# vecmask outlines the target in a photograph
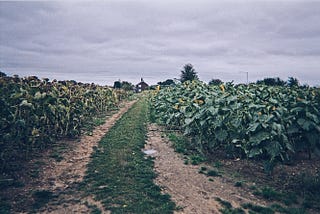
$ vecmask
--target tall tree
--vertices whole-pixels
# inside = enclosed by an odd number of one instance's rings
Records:
[[[0,71],[0,77],[6,77],[7,76],[4,72]]]
[[[122,81],[121,86],[122,89],[128,91],[130,91],[134,89],[134,85],[131,83],[127,81]]]
[[[289,77],[287,83],[288,86],[291,87],[295,86],[299,86],[299,82],[297,78],[291,77]]]
[[[262,84],[272,86],[283,86],[287,83],[286,82],[282,80],[278,77],[274,78],[264,78],[263,80],[259,80],[255,83],[258,84]]]
[[[158,82],[157,84],[162,86],[166,86],[175,85],[175,82],[171,79],[167,79],[166,81],[162,82]]]
[[[184,66],[182,71],[181,69],[181,77],[180,75],[181,79],[181,82],[184,82],[190,80],[197,80],[199,79],[192,64],[187,64],[185,65]]]
[[[220,85],[224,82],[222,80],[218,79],[212,79],[211,81],[210,79],[209,85]]]
[[[115,81],[114,84],[113,88],[116,89],[120,89],[121,88],[121,84],[120,79],[119,81]]]

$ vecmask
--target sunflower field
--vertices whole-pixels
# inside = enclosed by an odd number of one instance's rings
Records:
[[[195,148],[205,154],[209,154],[218,149],[222,149],[233,157],[257,158],[265,160],[269,163],[290,160],[297,152],[304,152],[310,156],[320,152],[320,89],[313,87],[293,87],[277,86],[279,87],[252,84],[248,85],[235,85],[229,83],[218,86],[211,86],[199,81],[193,81],[180,84],[175,86],[162,89],[151,98],[152,106],[156,119],[163,124],[180,130],[190,137]]]
[[[1,76],[0,79],[0,172],[6,169],[8,162],[13,162],[19,158],[27,159],[30,153],[37,149],[45,148],[49,144],[58,139],[66,137],[75,137],[80,135],[81,129],[85,121],[98,114],[106,112],[116,107],[121,99],[125,99],[129,94],[120,90],[115,91],[106,86],[100,86],[93,84],[85,84],[74,81],[50,81],[46,79],[41,80],[34,76],[24,78]]]

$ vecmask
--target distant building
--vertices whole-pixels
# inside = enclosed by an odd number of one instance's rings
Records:
[[[143,78],[141,78],[141,82],[139,82],[136,86],[136,92],[140,92],[145,90],[150,86],[145,82],[144,82]]]

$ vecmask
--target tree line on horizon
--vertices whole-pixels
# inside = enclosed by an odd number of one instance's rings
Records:
[[[261,84],[271,86],[290,86],[288,87],[300,86],[299,80],[298,79],[290,76],[286,82],[278,77],[267,77],[259,81],[258,79],[255,83],[256,84]],[[196,71],[195,70],[194,66],[189,63],[184,65],[180,75],[180,82],[184,83],[183,82],[195,80],[199,80],[199,78]],[[161,86],[167,86],[174,85],[175,81],[171,79],[168,79],[162,82],[158,82],[157,84]],[[220,85],[224,83],[222,80],[214,78],[210,80],[208,84],[211,85]]]
[[[271,86],[287,86],[291,87],[296,86],[300,86],[299,80],[296,78],[292,77],[288,77],[288,80],[286,81],[283,80],[278,77],[267,77],[259,81],[258,79],[255,83],[256,84],[261,84]],[[181,82],[182,83],[187,81],[198,80],[199,80],[198,74],[195,70],[194,66],[190,63],[184,65],[182,70],[180,70],[181,74],[180,75],[180,79],[177,80]],[[120,81],[115,81],[113,87],[115,89],[123,89],[129,91],[134,90],[135,86],[135,85],[130,82],[126,81],[122,81],[118,80]],[[175,85],[177,81],[172,79],[166,79],[168,80],[158,82],[157,84],[161,86],[166,86]],[[216,78],[212,78],[208,83],[210,85],[220,85],[224,83],[221,79]],[[5,76],[7,75],[1,71],[0,72],[0,77]]]

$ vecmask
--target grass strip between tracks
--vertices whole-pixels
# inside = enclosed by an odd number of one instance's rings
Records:
[[[87,174],[81,187],[89,195],[93,195],[95,199],[101,201],[105,209],[113,212],[111,213],[173,213],[175,205],[170,199],[170,195],[165,195],[161,193],[161,189],[152,182],[155,177],[153,169],[153,162],[150,157],[146,157],[141,150],[144,146],[146,138],[146,125],[148,121],[148,106],[146,100],[140,100],[126,113],[118,121],[109,131],[100,142],[98,147],[95,151],[89,164]],[[100,213],[97,208],[95,213]]]

